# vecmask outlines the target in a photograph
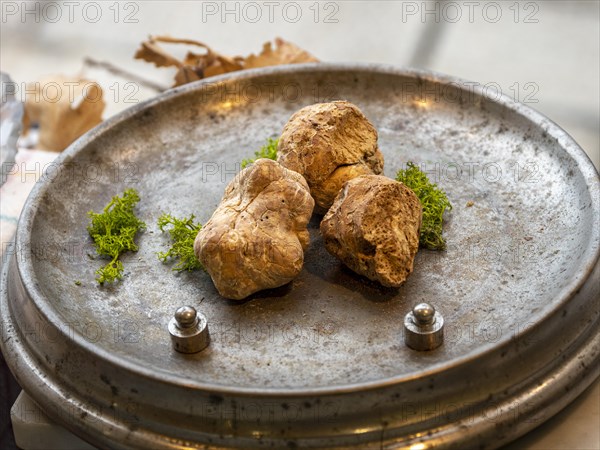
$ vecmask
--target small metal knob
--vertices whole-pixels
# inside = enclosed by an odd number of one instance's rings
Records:
[[[168,327],[172,342],[173,348],[177,351],[183,353],[196,353],[206,348],[209,344],[210,339],[207,318],[202,314],[197,312],[196,309],[190,306],[179,307],[170,321]]]
[[[444,321],[442,315],[432,306],[426,303],[421,303],[414,306],[413,310],[406,315],[404,320],[405,344],[412,349],[420,351],[432,350],[440,346],[443,342],[443,331]]]
[[[198,321],[197,312],[194,307],[188,306],[181,306],[176,312],[174,317],[176,321],[178,326],[182,328],[188,328],[192,327],[196,325]]]

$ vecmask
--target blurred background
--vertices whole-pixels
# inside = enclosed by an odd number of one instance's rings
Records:
[[[279,36],[298,45],[322,61],[384,63],[436,71],[487,85],[538,110],[566,130],[583,148],[598,169],[600,162],[600,1],[347,1],[216,2],[204,1],[18,2],[2,1],[0,58],[1,70],[8,73],[23,92],[25,84],[58,74],[97,81],[103,87],[105,104],[104,119],[171,86],[176,69],[161,68],[134,58],[135,52],[149,34],[198,40],[226,55],[246,55],[260,52],[263,44]],[[511,446],[510,449],[600,449],[598,404],[600,393],[597,381],[580,399],[554,419]],[[7,242],[14,229],[22,203],[31,186],[23,183],[2,190],[2,204],[11,198],[20,200],[2,208],[2,242]],[[7,386],[4,373],[1,419],[5,422],[13,393]],[[52,160],[57,153],[43,152],[31,156],[42,162]],[[175,55],[183,57],[185,48],[168,48]],[[8,444],[10,430],[5,430],[0,447]],[[93,63],[108,63],[112,71]]]
[[[105,62],[166,87],[171,86],[175,68],[159,68],[132,57],[140,43],[152,34],[200,40],[224,55],[246,55],[260,52],[263,43],[279,36],[296,44],[324,62],[377,62],[433,70],[498,88],[504,93],[537,109],[569,132],[586,151],[597,167],[600,161],[599,76],[600,64],[599,1],[396,1],[212,2],[208,1],[86,2],[2,2],[1,67],[17,82],[35,81],[47,75],[60,74],[71,76],[83,75],[99,82],[104,89],[106,103],[105,118],[156,93],[143,85],[133,88],[125,83],[132,80],[84,65],[84,58]],[[184,48],[176,48],[173,52],[183,54]]]

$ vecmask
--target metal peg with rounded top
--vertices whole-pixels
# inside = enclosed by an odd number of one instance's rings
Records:
[[[404,323],[404,334],[405,344],[409,347],[415,350],[422,351],[432,350],[440,346],[443,342],[443,333],[444,321],[442,316],[432,305],[425,303],[419,303],[405,316]]]
[[[176,310],[174,316],[170,321],[168,327],[174,350],[183,353],[196,353],[201,351],[207,347],[210,339],[207,318],[202,314],[197,312],[196,309],[190,306],[182,306]]]

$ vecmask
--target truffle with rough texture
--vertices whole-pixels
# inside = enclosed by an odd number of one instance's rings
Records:
[[[259,159],[251,166],[243,170],[230,182],[220,203],[210,219],[199,232],[194,243],[195,254],[207,270],[220,294],[229,299],[240,300],[260,290],[282,286],[295,278],[301,271],[304,259],[304,251],[310,242],[307,228],[314,206],[307,183],[302,176],[269,159]]]
[[[373,175],[366,175],[352,179],[345,184],[321,223],[320,228],[327,251],[340,259],[344,264],[357,273],[379,282],[384,286],[397,287],[403,284],[413,269],[413,262],[419,246],[419,234],[422,217],[422,207],[415,193],[403,184],[383,176]]]
[[[329,103],[322,103],[304,107],[293,115],[286,124],[279,140],[277,161],[287,168],[296,171],[305,177],[316,204],[314,211],[322,215],[328,210],[345,182],[360,175],[382,173],[384,161],[377,144],[377,131],[356,105],[346,101],[336,101]]]

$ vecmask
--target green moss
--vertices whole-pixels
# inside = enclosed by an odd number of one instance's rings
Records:
[[[243,169],[256,160],[261,158],[265,158],[269,159],[276,160],[277,156],[277,148],[279,139],[268,138],[267,143],[254,153],[255,155],[254,159],[244,159],[241,163],[241,168]]]
[[[146,228],[146,224],[137,218],[133,211],[135,206],[140,200],[138,193],[133,189],[126,189],[122,197],[114,196],[101,213],[88,212],[91,221],[87,229],[95,244],[96,251],[99,255],[111,258],[109,263],[96,271],[98,284],[122,279],[124,269],[122,262],[118,259],[121,254],[127,251],[137,251],[138,247],[134,240],[137,232]]]
[[[169,227],[168,232],[173,242],[171,248],[166,252],[158,252],[158,258],[164,263],[171,258],[179,259],[178,263],[172,269],[178,271],[204,269],[202,265],[195,255],[194,250],[194,242],[197,235],[201,228],[201,224],[193,222],[195,217],[193,214],[188,218],[179,219],[165,213],[160,216],[157,224],[162,233]]]
[[[420,246],[434,250],[444,250],[446,247],[446,243],[442,235],[443,221],[443,214],[446,209],[451,210],[452,207],[446,195],[435,183],[431,183],[425,173],[420,170],[416,164],[408,161],[406,169],[399,170],[395,179],[401,182],[414,191],[421,203],[423,208],[423,216],[420,234]]]

